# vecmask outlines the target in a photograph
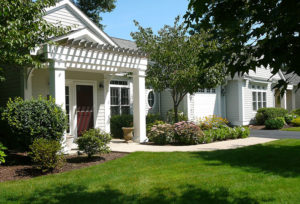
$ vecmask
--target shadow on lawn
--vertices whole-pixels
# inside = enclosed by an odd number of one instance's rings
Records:
[[[260,145],[250,146],[245,148],[241,148],[230,150],[224,150],[209,152],[199,152],[191,153],[196,156],[207,161],[206,165],[216,166],[221,165],[227,164],[234,167],[238,167],[250,172],[256,172],[273,173],[285,177],[293,177],[300,176],[300,141],[296,144],[287,140],[287,143],[283,145],[270,144],[266,145]]]
[[[167,188],[155,188],[146,194],[148,195],[132,194],[128,195],[116,189],[111,188],[110,186],[106,186],[101,190],[90,192],[84,186],[72,184],[57,186],[53,188],[35,191],[32,196],[27,198],[24,196],[17,198],[9,199],[9,201],[17,201],[23,203],[65,203],[63,204],[72,203],[72,204],[79,203],[150,203],[211,203],[223,203],[227,204],[232,203],[241,203],[250,204],[259,203],[263,201],[273,201],[270,199],[256,200],[249,197],[247,193],[239,192],[238,195],[231,195],[226,188],[221,188],[213,189],[209,191],[191,185],[181,186],[177,187],[183,189],[182,193],[179,195]]]

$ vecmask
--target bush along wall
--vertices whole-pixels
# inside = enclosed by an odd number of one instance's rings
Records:
[[[6,107],[2,113],[2,120],[5,120],[12,134],[10,136],[10,145],[23,150],[27,150],[36,138],[44,138],[48,140],[52,140],[61,141],[64,132],[67,126],[67,120],[66,115],[62,108],[55,104],[55,100],[50,98],[49,101],[41,97],[36,99],[26,100],[26,101],[19,97],[14,100],[9,100]]]
[[[257,112],[255,117],[257,125],[264,125],[267,120],[272,119],[279,117],[283,117],[284,118],[288,113],[288,111],[286,109],[282,108],[260,108]]]

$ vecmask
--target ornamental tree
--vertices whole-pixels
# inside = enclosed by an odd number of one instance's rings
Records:
[[[43,43],[49,43],[52,37],[64,34],[69,28],[57,25],[53,25],[44,20],[43,17],[45,13],[45,8],[52,6],[54,6],[57,0],[1,0],[0,3],[0,70],[3,71],[3,68],[18,67],[31,67],[38,68],[42,66],[45,61],[42,56],[32,55],[32,51]],[[4,80],[3,73],[0,74],[0,79]]]
[[[151,28],[142,28],[136,20],[135,23],[138,28],[138,32],[131,33],[132,38],[135,40],[139,49],[147,53],[150,61],[147,71],[147,83],[157,91],[169,90],[171,94],[173,101],[175,117],[175,122],[178,122],[178,108],[180,103],[188,93],[192,94],[196,92],[201,88],[212,88],[221,84],[225,76],[224,71],[224,65],[222,62],[212,61],[209,56],[213,55],[222,46],[215,40],[210,40],[210,35],[204,31],[191,36],[188,35],[188,31],[184,24],[179,22],[180,18],[176,17],[173,27],[167,25],[157,32],[159,34],[154,34]]]
[[[229,72],[232,76],[236,73],[248,73],[249,71],[261,66],[272,68],[272,74],[277,74],[281,68],[289,73],[300,74],[300,57],[300,38],[299,33],[300,17],[299,13],[300,9],[300,4],[299,0],[239,0],[190,0],[187,12],[185,16],[186,22],[197,32],[201,29],[209,30],[215,40],[226,39],[231,42],[231,46],[224,50],[218,57],[224,59]],[[287,81],[280,80],[277,88],[287,88]],[[300,87],[300,82],[297,86]]]

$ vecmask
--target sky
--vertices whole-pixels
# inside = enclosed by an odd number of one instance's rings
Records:
[[[109,36],[132,40],[130,33],[137,30],[132,20],[137,20],[142,27],[151,27],[155,33],[165,25],[173,25],[176,16],[179,15],[182,17],[185,13],[187,9],[188,4],[188,0],[117,0],[116,7],[111,13],[105,13],[101,15],[103,19],[102,24],[107,26],[103,29]]]

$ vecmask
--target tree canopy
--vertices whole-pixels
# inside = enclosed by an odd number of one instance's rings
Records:
[[[45,8],[55,5],[56,1],[57,0],[2,0],[0,2],[0,68],[13,66],[14,67],[41,67],[44,61],[43,56],[32,55],[31,53],[37,47],[44,43],[49,42],[53,36],[58,36],[63,34],[69,29],[49,24],[42,18],[45,13]],[[3,81],[3,72],[0,77]]]
[[[72,0],[75,5],[80,9],[95,23],[96,23],[102,30],[104,26],[105,25],[101,24],[102,18],[100,15],[101,13],[110,12],[116,7],[116,0]]]
[[[224,49],[219,57],[224,59],[229,72],[232,76],[236,73],[246,73],[250,70],[255,70],[256,65],[258,67],[262,66],[266,67],[271,66],[273,74],[277,74],[281,68],[289,73],[294,73],[300,75],[300,40],[299,36],[300,28],[300,0],[217,0],[213,1],[207,0],[190,0],[187,12],[185,16],[186,22],[196,31],[200,29],[209,30],[214,39],[221,40],[228,39],[232,45],[225,50]],[[287,83],[280,80],[278,87],[286,87]]]
[[[147,53],[150,61],[147,71],[147,83],[157,91],[170,90],[174,105],[175,121],[178,121],[178,106],[183,99],[188,93],[192,94],[196,92],[201,88],[213,88],[221,84],[224,78],[224,64],[210,61],[208,57],[218,50],[219,46],[218,42],[209,40],[210,36],[207,32],[202,32],[188,37],[188,31],[184,24],[179,24],[179,17],[177,17],[173,26],[165,26],[156,34],[154,34],[151,28],[142,28],[137,21],[135,23],[139,31],[131,34],[137,45],[141,50]]]

